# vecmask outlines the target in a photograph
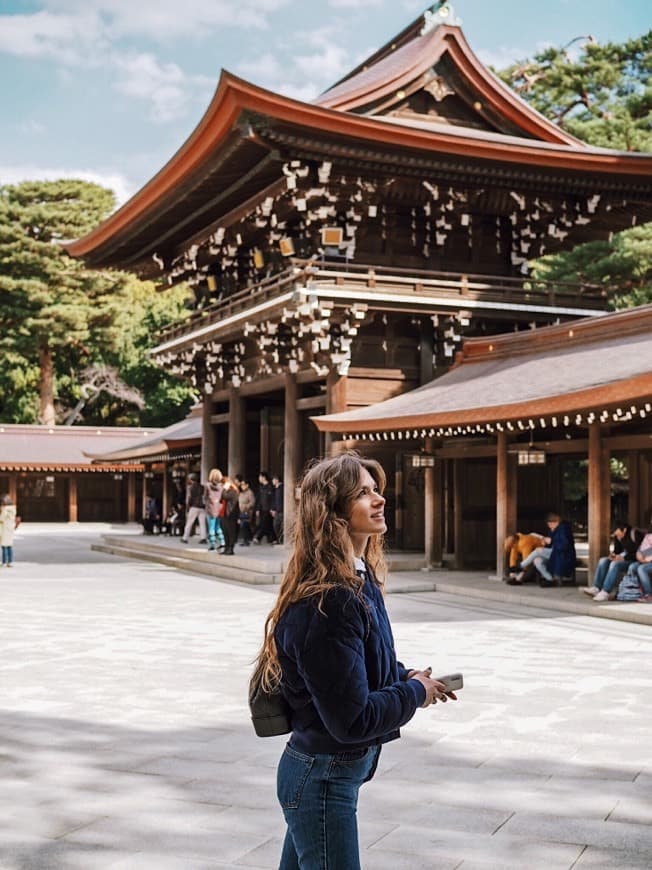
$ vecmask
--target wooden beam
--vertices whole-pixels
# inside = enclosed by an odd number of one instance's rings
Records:
[[[323,395],[301,398],[297,399],[295,407],[297,411],[302,411],[316,409],[325,408],[327,404],[327,399],[325,394]]]
[[[328,372],[326,384],[327,384],[327,414],[332,414],[341,412],[347,410],[347,387],[348,379],[346,375],[340,375],[336,370],[332,369]],[[333,433],[325,433],[325,454],[328,456],[332,455],[333,449]]]
[[[463,566],[462,545],[463,527],[462,518],[463,510],[462,487],[462,464],[460,459],[453,460],[453,533],[454,555],[453,565],[456,570]]]
[[[228,456],[227,461],[228,475],[233,478],[235,474],[245,474],[246,439],[245,402],[239,389],[232,388],[229,399],[229,411],[227,415],[228,431]]]
[[[211,420],[213,404],[209,397],[206,396],[202,406],[202,441],[201,446],[200,477],[201,483],[207,483],[209,472],[214,467],[216,462],[215,439],[215,434]]]
[[[291,374],[286,374],[284,424],[284,469],[283,473],[284,495],[283,512],[284,540],[287,544],[289,538],[288,531],[294,524],[296,504],[295,497],[295,489],[299,476],[299,465],[301,452],[301,430],[297,396],[297,385],[296,378]]]
[[[609,507],[608,466],[609,453],[603,445],[599,423],[592,423],[589,428],[588,475],[588,532],[589,554],[589,577],[593,576],[600,556],[608,551],[609,534],[608,521],[605,517]]]
[[[77,477],[75,472],[68,477],[68,522],[78,522],[78,500]]]
[[[127,518],[128,522],[137,522],[136,513],[136,476],[133,472],[127,475]]]
[[[508,440],[506,433],[502,432],[497,434],[496,454],[497,458],[496,469],[496,576],[502,580],[506,573],[504,542],[510,528],[509,521],[509,502],[510,498],[509,485],[509,473],[508,469],[509,459],[507,450]]]
[[[443,511],[441,485],[441,471],[442,463],[437,460],[434,465],[424,468],[425,486],[424,534],[426,567],[430,568],[441,567],[443,563],[442,530],[442,523]],[[428,438],[425,441],[425,451],[429,454],[432,450],[432,439]]]

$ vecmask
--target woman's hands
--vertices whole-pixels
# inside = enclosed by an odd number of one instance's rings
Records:
[[[446,685],[439,681],[431,678],[432,668],[429,667],[424,670],[412,670],[408,672],[407,678],[416,680],[422,684],[426,692],[426,698],[424,702],[421,706],[424,708],[437,703],[437,701],[446,702],[449,698],[453,700],[457,700],[457,695],[453,692],[446,692]]]

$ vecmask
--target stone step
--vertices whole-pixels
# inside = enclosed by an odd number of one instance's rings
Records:
[[[238,557],[223,557],[230,560],[227,564],[211,553],[212,561],[202,558],[186,557],[149,550],[145,548],[141,549],[116,543],[107,542],[92,545],[91,549],[121,557],[153,562],[166,565],[182,571],[253,585],[272,585],[280,583],[282,577],[281,573],[275,573],[264,571],[247,569],[238,563]]]

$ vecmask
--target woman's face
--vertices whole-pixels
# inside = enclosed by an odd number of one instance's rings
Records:
[[[360,475],[359,487],[350,504],[348,523],[350,536],[368,536],[372,534],[384,534],[387,529],[384,512],[385,500],[378,490],[377,483],[367,469],[363,468]]]

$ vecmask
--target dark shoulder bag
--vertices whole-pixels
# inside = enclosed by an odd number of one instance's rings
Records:
[[[290,709],[279,688],[270,693],[262,688],[259,672],[255,672],[250,681],[249,688],[249,708],[254,729],[257,736],[262,737],[277,736],[291,732]]]

